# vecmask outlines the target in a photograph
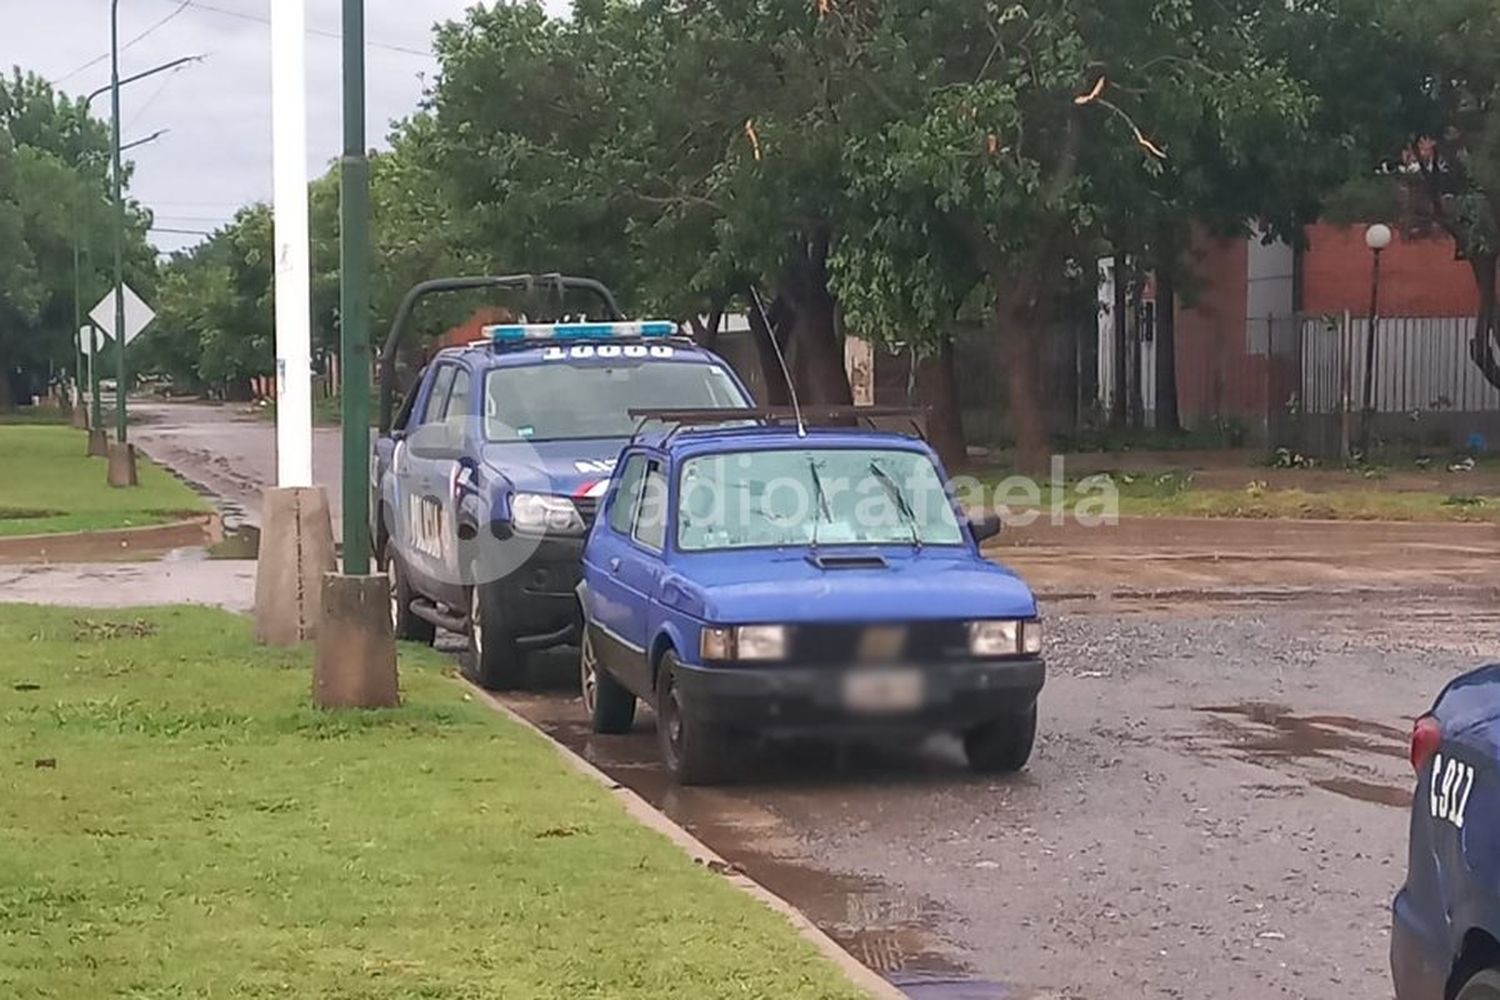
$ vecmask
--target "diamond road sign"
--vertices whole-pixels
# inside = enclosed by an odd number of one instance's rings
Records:
[[[123,288],[125,333],[124,342],[128,344],[154,319],[155,314],[127,284]],[[115,312],[115,297],[112,289],[88,315],[106,336],[114,338]]]

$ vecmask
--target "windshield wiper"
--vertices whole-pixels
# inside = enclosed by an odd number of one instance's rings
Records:
[[[808,459],[809,473],[814,487],[817,504],[821,517],[815,516],[812,528],[811,547],[816,549],[818,545],[818,527],[821,518],[826,518],[831,525],[833,520],[830,507],[817,468],[817,461],[809,454]]]
[[[898,511],[908,526],[912,545],[919,550],[922,543],[917,527],[915,515],[900,488],[896,483],[877,461],[872,459],[867,467],[887,493],[896,506]]]

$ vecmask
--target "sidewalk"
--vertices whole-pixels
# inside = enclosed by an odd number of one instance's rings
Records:
[[[0,602],[78,607],[113,608],[147,605],[186,604],[215,606],[248,613],[253,607],[256,562],[240,560],[167,560],[138,562],[0,565]]]

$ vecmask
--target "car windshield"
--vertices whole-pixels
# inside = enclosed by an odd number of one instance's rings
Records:
[[[677,545],[683,551],[812,544],[896,544],[955,545],[963,543],[962,530],[934,463],[923,453],[896,449],[818,448],[722,453],[691,458],[683,464],[679,488]]]
[[[748,400],[722,365],[711,362],[689,362],[642,359],[609,364],[588,364],[559,361],[493,369],[486,376],[485,395],[486,436],[493,441],[526,440],[530,441],[630,437],[638,424],[628,414],[629,409],[653,407],[710,408],[749,406]]]

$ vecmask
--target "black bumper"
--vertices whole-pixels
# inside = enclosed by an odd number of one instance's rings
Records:
[[[486,598],[496,602],[500,618],[521,647],[540,648],[576,642],[579,634],[580,614],[576,591],[581,576],[582,538],[546,538],[539,542],[512,537],[498,542],[502,546],[523,546],[527,549],[535,548],[516,569],[488,585]]]
[[[852,709],[847,698],[849,675],[876,668],[817,668],[776,666],[734,667],[676,665],[676,681],[685,713],[702,720],[740,730],[780,734],[909,730],[918,731],[961,730],[1004,716],[1020,714],[1032,709],[1045,682],[1045,663],[1039,658],[1008,660],[962,660],[917,666],[923,678],[920,702],[897,710]]]

